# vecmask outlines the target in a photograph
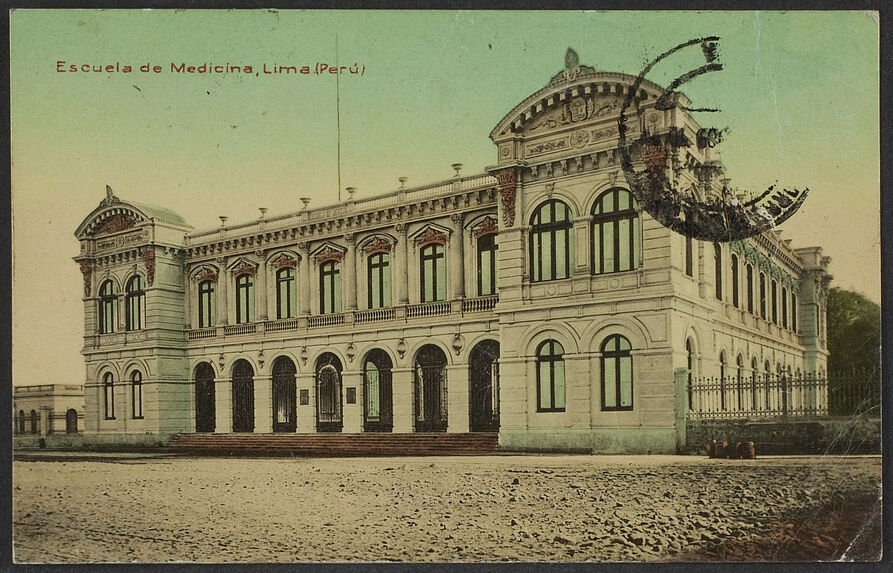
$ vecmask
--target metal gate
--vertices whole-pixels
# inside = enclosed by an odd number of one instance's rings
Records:
[[[296,396],[295,379],[296,369],[293,362],[287,358],[281,357],[274,361],[272,377],[273,407],[273,421],[272,428],[274,432],[296,432]]]
[[[342,432],[341,374],[331,365],[325,365],[317,372],[317,432]]]
[[[240,360],[234,367],[232,384],[233,398],[233,432],[254,432],[254,392],[253,371],[250,365],[244,360]]]
[[[447,430],[447,381],[446,370],[444,366],[417,366],[415,374],[415,431],[420,432],[442,432]]]
[[[392,432],[393,424],[392,401],[392,375],[389,362],[368,360],[364,371],[364,431],[369,432]]]

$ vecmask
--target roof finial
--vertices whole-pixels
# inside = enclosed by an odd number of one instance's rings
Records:
[[[570,71],[578,67],[579,67],[579,57],[575,50],[569,47],[566,53],[565,60],[565,66],[566,70]]]
[[[112,188],[107,183],[106,187],[107,197],[108,199],[112,199],[114,196],[114,194]]]

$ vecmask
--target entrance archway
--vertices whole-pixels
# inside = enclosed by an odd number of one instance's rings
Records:
[[[493,340],[484,340],[477,344],[471,351],[469,357],[469,416],[470,432],[497,432],[499,428],[499,376],[498,369],[499,343]]]
[[[72,434],[76,434],[78,431],[78,412],[74,409],[68,409],[65,416],[66,424],[66,433]]]
[[[233,407],[233,432],[254,432],[254,374],[252,366],[245,359],[240,359],[234,364],[232,379]]]
[[[195,370],[195,422],[196,432],[214,432],[216,424],[215,411],[215,376],[213,368],[208,362],[198,364]]]
[[[295,382],[296,368],[294,363],[288,357],[280,357],[275,360],[272,370],[273,416],[273,432],[296,432],[296,386]]]
[[[389,432],[393,429],[391,360],[386,352],[375,348],[367,354],[363,367],[364,385],[364,431],[369,432]]]
[[[447,428],[447,383],[446,368],[447,360],[445,354],[438,346],[428,344],[422,347],[416,355],[414,366],[414,408],[415,432],[444,432]]]
[[[331,353],[324,353],[317,361],[316,367],[317,391],[317,432],[341,432],[343,424],[341,390],[341,381],[342,365],[338,357]]]

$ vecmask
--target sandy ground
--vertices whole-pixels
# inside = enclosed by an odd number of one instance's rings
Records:
[[[421,561],[658,561],[698,559],[789,559],[798,554],[783,551],[802,544],[797,532],[812,532],[808,554],[816,559],[867,558],[852,553],[852,539],[866,536],[868,515],[880,495],[881,457],[778,457],[749,460],[718,460],[689,456],[488,456],[482,457],[311,459],[124,458],[112,461],[14,461],[13,512],[14,556],[15,562],[194,562]],[[842,510],[854,525],[846,532],[834,528]]]

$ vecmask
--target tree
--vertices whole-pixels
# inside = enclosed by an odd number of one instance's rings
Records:
[[[881,319],[880,306],[858,293],[837,288],[831,288],[828,296],[827,319],[828,348],[830,353],[828,368],[829,372],[838,372],[858,370],[863,371],[877,371],[880,366],[880,357]]]

